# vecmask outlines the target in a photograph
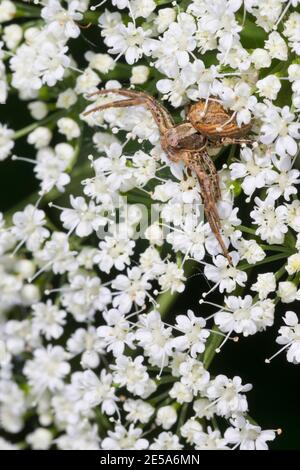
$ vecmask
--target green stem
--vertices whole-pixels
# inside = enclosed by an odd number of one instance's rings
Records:
[[[283,246],[271,245],[265,245],[263,244],[259,246],[264,250],[268,251],[288,252],[286,253],[291,254],[291,250],[288,248]]]
[[[66,111],[61,111],[54,113],[39,121],[33,123],[15,132],[13,139],[16,140],[28,134],[34,130],[38,127],[54,122],[55,122],[62,117],[66,115]]]
[[[285,274],[287,273],[286,268],[286,264],[285,264],[275,273],[275,277],[277,281]]]
[[[158,378],[158,385],[160,385],[170,383],[177,381],[177,378],[171,375],[167,376],[165,376],[160,378],[159,380]]]
[[[255,230],[242,225],[238,226],[237,229],[241,231],[252,235],[256,235],[256,231]]]
[[[180,438],[180,428],[182,427],[186,420],[186,416],[188,411],[188,407],[189,405],[190,404],[186,403],[182,406],[181,410],[177,425],[176,432],[176,433]]]
[[[103,431],[105,431],[111,429],[111,425],[108,419],[102,413],[99,408],[97,408],[93,411],[95,411],[95,415],[96,421],[98,425],[99,431],[102,435],[104,435]]]
[[[207,344],[204,354],[204,356],[203,363],[205,368],[208,369],[216,353],[216,349],[218,348],[222,341],[222,336],[218,334],[211,333],[210,340]],[[212,328],[215,332],[219,332],[219,330],[217,326],[215,326]]]
[[[275,261],[285,258],[287,258],[287,253],[285,252],[286,253],[282,253],[275,255],[271,256],[267,256],[264,260],[260,261],[255,264],[255,267],[261,265]],[[251,265],[247,263],[242,263],[242,264],[238,266],[238,269],[242,270],[242,271],[253,268],[253,265]]]
[[[150,403],[153,405],[155,405],[169,396],[169,391],[170,390],[166,391],[155,397],[151,399],[150,398]]]
[[[37,6],[25,4],[21,2],[16,1],[15,3],[14,1],[16,8],[17,6],[16,18],[40,18],[41,14],[41,9]]]

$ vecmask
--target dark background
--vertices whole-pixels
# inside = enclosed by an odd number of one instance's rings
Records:
[[[279,304],[276,309],[274,326],[263,333],[259,333],[250,338],[241,338],[238,343],[228,342],[220,354],[215,356],[211,369],[213,374],[223,373],[229,376],[240,375],[244,383],[252,382],[254,389],[247,394],[249,403],[250,415],[265,429],[273,429],[282,428],[283,433],[269,446],[273,449],[300,449],[300,393],[299,366],[287,363],[284,352],[269,364],[265,364],[264,360],[275,352],[279,347],[275,342],[278,329],[282,324],[282,316],[286,310],[293,310],[297,313],[299,304]],[[32,165],[25,163],[8,160],[0,163],[0,210],[6,211],[25,200],[27,196],[36,191],[37,183],[33,175]],[[191,277],[184,293],[180,295],[172,310],[172,316],[179,313],[183,313],[189,308],[193,309],[197,314],[209,315],[213,310],[206,306],[200,307],[198,301],[203,291],[207,290],[207,283],[199,268],[199,273]],[[26,109],[26,104],[13,95],[9,99],[7,105],[0,108],[0,123],[6,123],[10,127],[17,130],[33,122]],[[105,50],[99,35],[99,30],[93,27],[84,32],[80,40],[76,40],[76,50],[71,51],[81,65],[82,51],[93,47],[86,45],[85,36],[95,43],[94,52]],[[14,151],[17,155],[28,157],[34,157],[32,149],[26,142],[26,137],[17,141]],[[264,266],[265,270],[274,272],[281,266],[280,262]],[[250,210],[244,205],[244,201],[241,196],[237,202],[246,213]],[[209,299],[218,303],[222,303],[222,297],[215,294]],[[112,11],[109,1],[106,7]]]

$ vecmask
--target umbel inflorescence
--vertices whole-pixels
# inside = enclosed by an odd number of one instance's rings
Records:
[[[281,346],[265,355],[284,350],[289,363],[300,363],[300,325],[297,315],[285,305],[300,300],[300,222],[298,142],[300,135],[300,0],[201,0],[172,2],[168,0],[116,0],[106,1],[70,0],[0,1],[1,43],[0,49],[0,102],[7,107],[13,94],[17,104],[16,113],[27,111],[29,124],[19,130],[12,121],[0,123],[0,160],[18,169],[30,165],[39,188],[16,208],[0,215],[0,417],[2,449],[238,449],[267,449],[277,431],[260,429],[255,410],[248,410],[247,395],[252,387],[241,378],[211,373],[210,365],[215,353],[226,353],[226,341],[247,341],[248,337],[273,326],[276,307],[281,302],[286,308],[276,341]],[[121,97],[95,93],[99,88],[105,90],[124,88],[144,92],[163,102],[175,123],[185,121],[190,104],[215,100],[241,128],[251,123],[250,144],[206,148],[217,167],[221,193],[217,208],[222,238],[230,256],[226,257],[204,213],[197,175],[181,162],[171,161],[160,145],[160,132],[150,110],[141,104],[88,112]],[[175,310],[174,299],[183,294],[189,277],[200,273],[198,289],[183,313]]]

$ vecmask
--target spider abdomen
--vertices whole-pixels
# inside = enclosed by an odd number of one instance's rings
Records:
[[[233,138],[240,138],[246,135],[251,130],[251,123],[242,126],[238,126],[234,113],[226,111],[221,104],[213,100],[208,100],[208,102],[201,100],[200,101],[192,105],[188,113],[188,118],[191,123],[199,132],[213,140],[226,137]]]

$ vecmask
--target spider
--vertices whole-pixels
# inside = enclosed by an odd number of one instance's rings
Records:
[[[187,111],[187,120],[179,124],[175,124],[173,118],[163,105],[150,95],[144,92],[122,89],[102,89],[88,96],[115,94],[126,98],[101,105],[93,108],[83,113],[85,116],[94,112],[111,108],[127,107],[141,105],[146,107],[151,113],[159,129],[161,145],[171,161],[176,162],[183,161],[186,167],[197,175],[200,187],[200,192],[204,208],[204,212],[211,229],[219,243],[224,255],[231,265],[231,259],[221,234],[221,224],[217,204],[221,197],[218,174],[214,164],[206,149],[208,145],[219,146],[231,144],[247,144],[253,141],[244,138],[251,128],[251,124],[239,127],[235,118],[235,114],[228,113],[216,99],[210,98],[195,103]]]

